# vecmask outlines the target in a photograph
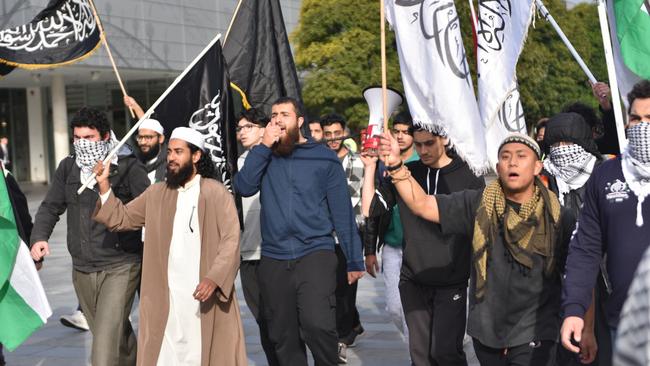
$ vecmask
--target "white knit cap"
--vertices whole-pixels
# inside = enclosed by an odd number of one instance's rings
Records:
[[[154,119],[145,119],[140,125],[137,130],[143,129],[147,129],[152,130],[156,132],[161,135],[165,134],[164,133],[164,129],[160,123],[160,122]]]
[[[178,127],[173,130],[170,139],[180,139],[192,144],[199,148],[203,151],[205,151],[205,144],[203,134],[191,128],[185,127]]]

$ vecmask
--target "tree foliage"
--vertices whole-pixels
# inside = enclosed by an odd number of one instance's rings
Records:
[[[381,84],[380,64],[379,0],[303,0],[300,21],[292,36],[295,52],[296,64],[303,82],[303,98],[310,117],[334,111],[347,117],[352,128],[367,125],[368,108],[362,96],[363,88]],[[586,77],[550,24],[538,15],[530,31],[518,65],[518,77],[523,106],[528,124],[534,124],[539,118],[552,115],[570,102],[581,101],[596,106]],[[565,0],[545,0],[544,3],[593,72],[597,79],[605,80],[607,76],[596,5],[583,3],[567,11]],[[476,66],[469,7],[467,0],[455,0],[460,17],[465,46],[476,85]],[[388,85],[402,91],[401,79],[394,35],[387,27]]]

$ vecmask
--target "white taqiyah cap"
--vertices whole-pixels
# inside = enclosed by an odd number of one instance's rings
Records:
[[[152,130],[156,132],[161,135],[165,134],[164,133],[164,129],[160,123],[160,122],[154,119],[145,119],[140,125],[137,130],[143,129],[147,129]]]
[[[180,139],[192,144],[199,148],[203,151],[205,151],[205,144],[203,134],[191,128],[185,127],[178,127],[173,130],[170,139]]]

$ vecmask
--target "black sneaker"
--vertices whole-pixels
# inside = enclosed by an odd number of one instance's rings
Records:
[[[364,332],[365,331],[361,324],[360,324],[355,327],[352,330],[348,335],[339,340],[339,342],[344,343],[347,347],[351,348],[356,346],[356,343],[357,337],[361,336]]]

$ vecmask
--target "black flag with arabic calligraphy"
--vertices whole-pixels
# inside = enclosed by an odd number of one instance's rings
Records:
[[[93,14],[89,0],[51,0],[45,9],[40,12],[30,23],[8,29],[0,30],[0,76],[5,75],[12,71],[15,66],[28,69],[49,68],[69,64],[86,58],[100,45],[101,33]]]
[[[233,109],[232,97],[230,92],[228,72],[222,52],[220,41],[215,40],[210,48],[193,64],[185,75],[158,105],[154,111],[155,117],[163,126],[168,138],[176,127],[190,127],[204,134],[206,149],[216,166],[222,182],[232,192],[231,179],[237,168],[237,157],[236,124]]]

